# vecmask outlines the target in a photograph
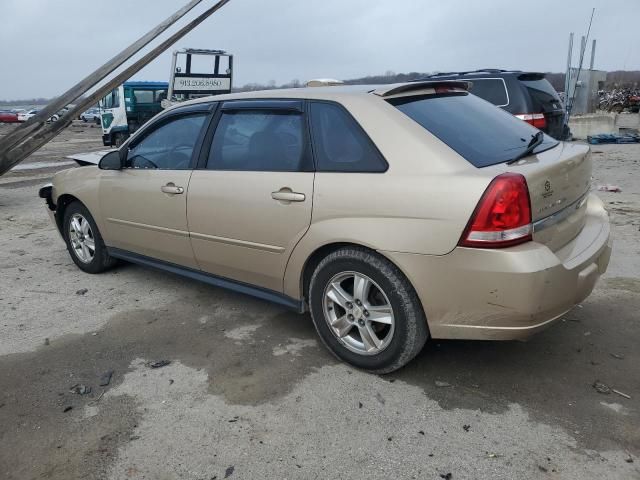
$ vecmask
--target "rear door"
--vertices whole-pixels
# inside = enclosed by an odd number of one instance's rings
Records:
[[[280,292],[283,288],[284,271],[292,250],[308,229],[311,221],[314,175],[305,117],[303,101],[273,100],[225,101],[217,115],[216,126],[207,136],[198,169],[193,172],[189,189],[187,213],[192,244],[199,267],[206,272]]]

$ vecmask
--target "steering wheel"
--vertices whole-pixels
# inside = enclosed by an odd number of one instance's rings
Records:
[[[172,169],[187,169],[191,160],[191,156],[183,152],[177,152],[178,149],[184,148],[188,149],[193,150],[193,145],[189,144],[178,144],[171,148],[171,150],[166,154],[167,163],[172,165]],[[178,162],[174,161],[178,156],[185,157]]]

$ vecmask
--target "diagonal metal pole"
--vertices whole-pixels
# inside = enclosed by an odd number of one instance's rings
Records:
[[[132,57],[204,0],[191,0],[189,3],[168,18],[92,73],[51,102],[41,111],[0,141],[0,152],[20,141],[28,135],[31,127],[45,122],[53,115],[88,91]]]
[[[82,100],[58,122],[47,124],[42,124],[40,128],[33,131],[28,138],[14,146],[10,151],[0,152],[0,175],[4,174],[14,166],[47,143],[56,136],[71,123],[68,119],[72,119],[102,98],[108,93],[128,79],[147,65],[165,51],[178,40],[194,29],[210,16],[229,2],[231,0],[221,0],[213,6],[163,42],[136,62],[87,97]]]

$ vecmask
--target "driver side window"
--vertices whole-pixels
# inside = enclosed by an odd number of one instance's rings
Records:
[[[171,119],[154,130],[133,146],[127,154],[127,165],[131,168],[173,170],[185,170],[190,168],[193,152],[207,116],[205,112]]]

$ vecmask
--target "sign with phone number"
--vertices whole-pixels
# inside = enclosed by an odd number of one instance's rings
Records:
[[[188,77],[190,78],[178,77],[174,81],[174,92],[178,93],[182,92],[209,91],[213,92],[222,91],[230,91],[231,87],[231,78]]]

